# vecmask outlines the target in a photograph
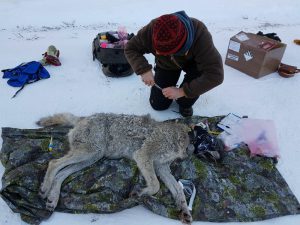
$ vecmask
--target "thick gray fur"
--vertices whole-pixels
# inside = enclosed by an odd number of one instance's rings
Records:
[[[66,178],[73,173],[82,169],[94,163],[104,157],[111,159],[125,157],[135,161],[146,182],[146,187],[137,193],[138,196],[147,195],[152,195],[158,192],[160,188],[160,184],[157,177],[157,174],[171,192],[177,206],[181,213],[180,216],[182,222],[190,224],[192,221],[192,217],[188,209],[186,200],[182,189],[170,171],[170,164],[176,159],[182,159],[188,156],[187,148],[189,143],[188,131],[191,129],[186,125],[174,122],[158,122],[152,119],[148,116],[123,115],[99,113],[86,117],[77,117],[68,113],[63,114],[58,114],[40,119],[37,124],[41,126],[66,125],[71,125],[75,127],[68,133],[70,147],[70,151],[62,158],[50,160],[47,171],[40,189],[42,197],[47,198],[47,209],[54,210],[59,199],[61,185]]]

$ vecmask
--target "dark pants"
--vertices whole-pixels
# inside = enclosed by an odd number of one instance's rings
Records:
[[[177,83],[179,79],[181,72],[181,70],[165,70],[161,68],[157,67],[155,67],[155,74],[154,79],[156,84],[162,88],[170,87],[172,86],[176,86]],[[163,95],[161,90],[154,86],[151,89],[150,99],[150,103],[154,110],[164,110],[168,108],[171,104],[173,100],[167,98]],[[180,107],[184,108],[188,108],[192,106],[196,101],[199,97],[194,98],[190,98],[182,97],[176,100],[176,101]],[[197,73],[193,67],[191,69],[187,70],[184,78],[182,83],[180,85],[181,88],[183,84],[187,82],[188,83],[192,80],[196,78],[194,74],[199,74],[199,70]]]

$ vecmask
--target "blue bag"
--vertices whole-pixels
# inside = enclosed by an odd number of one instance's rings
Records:
[[[21,64],[15,68],[2,70],[3,74],[3,78],[5,78],[10,79],[6,82],[11,86],[16,87],[22,87],[15,93],[14,98],[18,93],[18,92],[22,90],[26,84],[29,84],[37,81],[41,79],[46,79],[50,77],[50,75],[47,70],[43,67],[41,63],[34,61],[30,62]]]

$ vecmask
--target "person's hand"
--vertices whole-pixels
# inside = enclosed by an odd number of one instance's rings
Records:
[[[185,94],[182,88],[172,87],[168,87],[163,89],[162,88],[162,92],[165,97],[169,99],[175,100],[181,97],[185,96]]]
[[[145,73],[141,75],[141,78],[144,83],[148,86],[153,86],[155,84],[154,77],[152,70],[150,70]]]

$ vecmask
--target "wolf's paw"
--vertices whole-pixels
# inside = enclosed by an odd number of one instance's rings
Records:
[[[49,201],[47,201],[46,205],[46,209],[50,211],[54,211],[54,210],[56,206],[56,205]]]
[[[129,193],[129,197],[134,198],[139,198],[141,195],[141,191],[143,190],[139,187],[135,186],[133,190]]]
[[[46,199],[47,197],[46,193],[40,190],[38,194],[39,194],[39,195],[42,199]]]
[[[132,198],[137,198],[139,196],[137,191],[132,191],[131,193],[130,191],[129,197]]]
[[[54,210],[56,207],[59,199],[59,195],[51,193],[50,194],[47,199],[46,208],[46,209],[50,211],[54,211]]]
[[[181,210],[180,215],[180,219],[182,223],[187,224],[191,224],[192,222],[192,216],[189,210],[187,209],[185,210]]]
[[[129,194],[129,197],[132,198],[139,198],[141,195],[142,189],[143,188],[138,185],[135,185]]]

